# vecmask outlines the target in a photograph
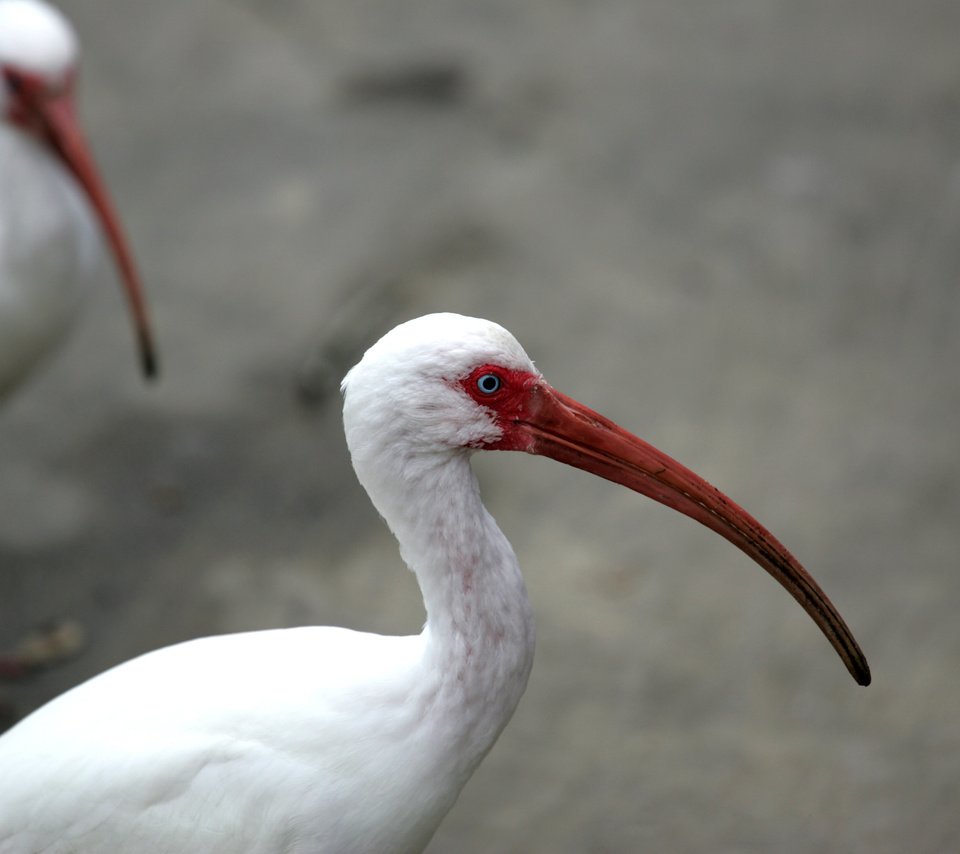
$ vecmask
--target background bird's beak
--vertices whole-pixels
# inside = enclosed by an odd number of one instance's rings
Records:
[[[76,178],[88,197],[100,221],[116,261],[127,294],[137,340],[142,368],[146,376],[153,377],[157,372],[157,359],[145,299],[133,258],[104,184],[100,177],[76,116],[72,94],[72,85],[67,84],[61,92],[54,94],[42,93],[31,87],[25,87],[21,94],[27,126],[49,144]]]
[[[787,550],[751,515],[716,488],[677,461],[590,409],[539,381],[531,386],[529,402],[513,426],[527,434],[530,443],[521,449],[571,465],[627,487],[695,519],[733,543],[768,572],[797,600],[830,642],[855,680],[863,686],[871,682],[869,666],[857,642],[835,607],[814,579]]]

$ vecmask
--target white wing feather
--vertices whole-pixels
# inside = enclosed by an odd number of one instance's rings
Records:
[[[395,638],[326,627],[280,630],[205,638],[158,650],[109,670],[54,700],[0,738],[0,852],[39,852],[220,852],[363,850],[368,842],[373,850],[409,850],[403,815],[415,812],[392,796],[399,783],[425,772],[437,755],[423,735],[423,712],[429,705],[429,679],[418,680],[423,637]],[[384,825],[396,831],[393,841],[373,838]],[[384,813],[392,810],[400,815],[385,824]]]

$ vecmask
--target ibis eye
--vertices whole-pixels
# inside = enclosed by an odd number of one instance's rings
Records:
[[[502,380],[498,375],[491,373],[485,373],[476,379],[476,386],[480,392],[486,395],[494,394],[502,387]]]

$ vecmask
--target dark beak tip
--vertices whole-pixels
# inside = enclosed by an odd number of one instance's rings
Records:
[[[146,379],[153,381],[157,380],[159,376],[159,365],[157,356],[153,348],[141,343],[140,352],[140,358],[142,371]]]

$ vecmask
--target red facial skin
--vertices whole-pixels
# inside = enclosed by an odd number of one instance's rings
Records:
[[[73,94],[76,74],[68,74],[59,86],[53,86],[41,76],[0,65],[0,77],[10,93],[5,118],[37,139],[55,153],[73,175],[86,194],[101,224],[120,271],[122,281],[127,293],[144,373],[151,378],[157,374],[157,360],[145,300],[136,267],[104,184],[99,175],[75,114]]]
[[[553,389],[537,375],[489,364],[478,367],[460,381],[461,388],[478,404],[491,410],[503,435],[496,442],[481,446],[489,450],[512,450],[544,455],[628,487],[694,519],[729,540],[774,577],[793,596],[816,623],[859,685],[868,685],[871,680],[869,667],[862,651],[838,611],[814,579],[779,541],[739,505],[686,467],[599,414]],[[488,373],[499,377],[501,386],[491,394],[482,391],[477,382]]]

